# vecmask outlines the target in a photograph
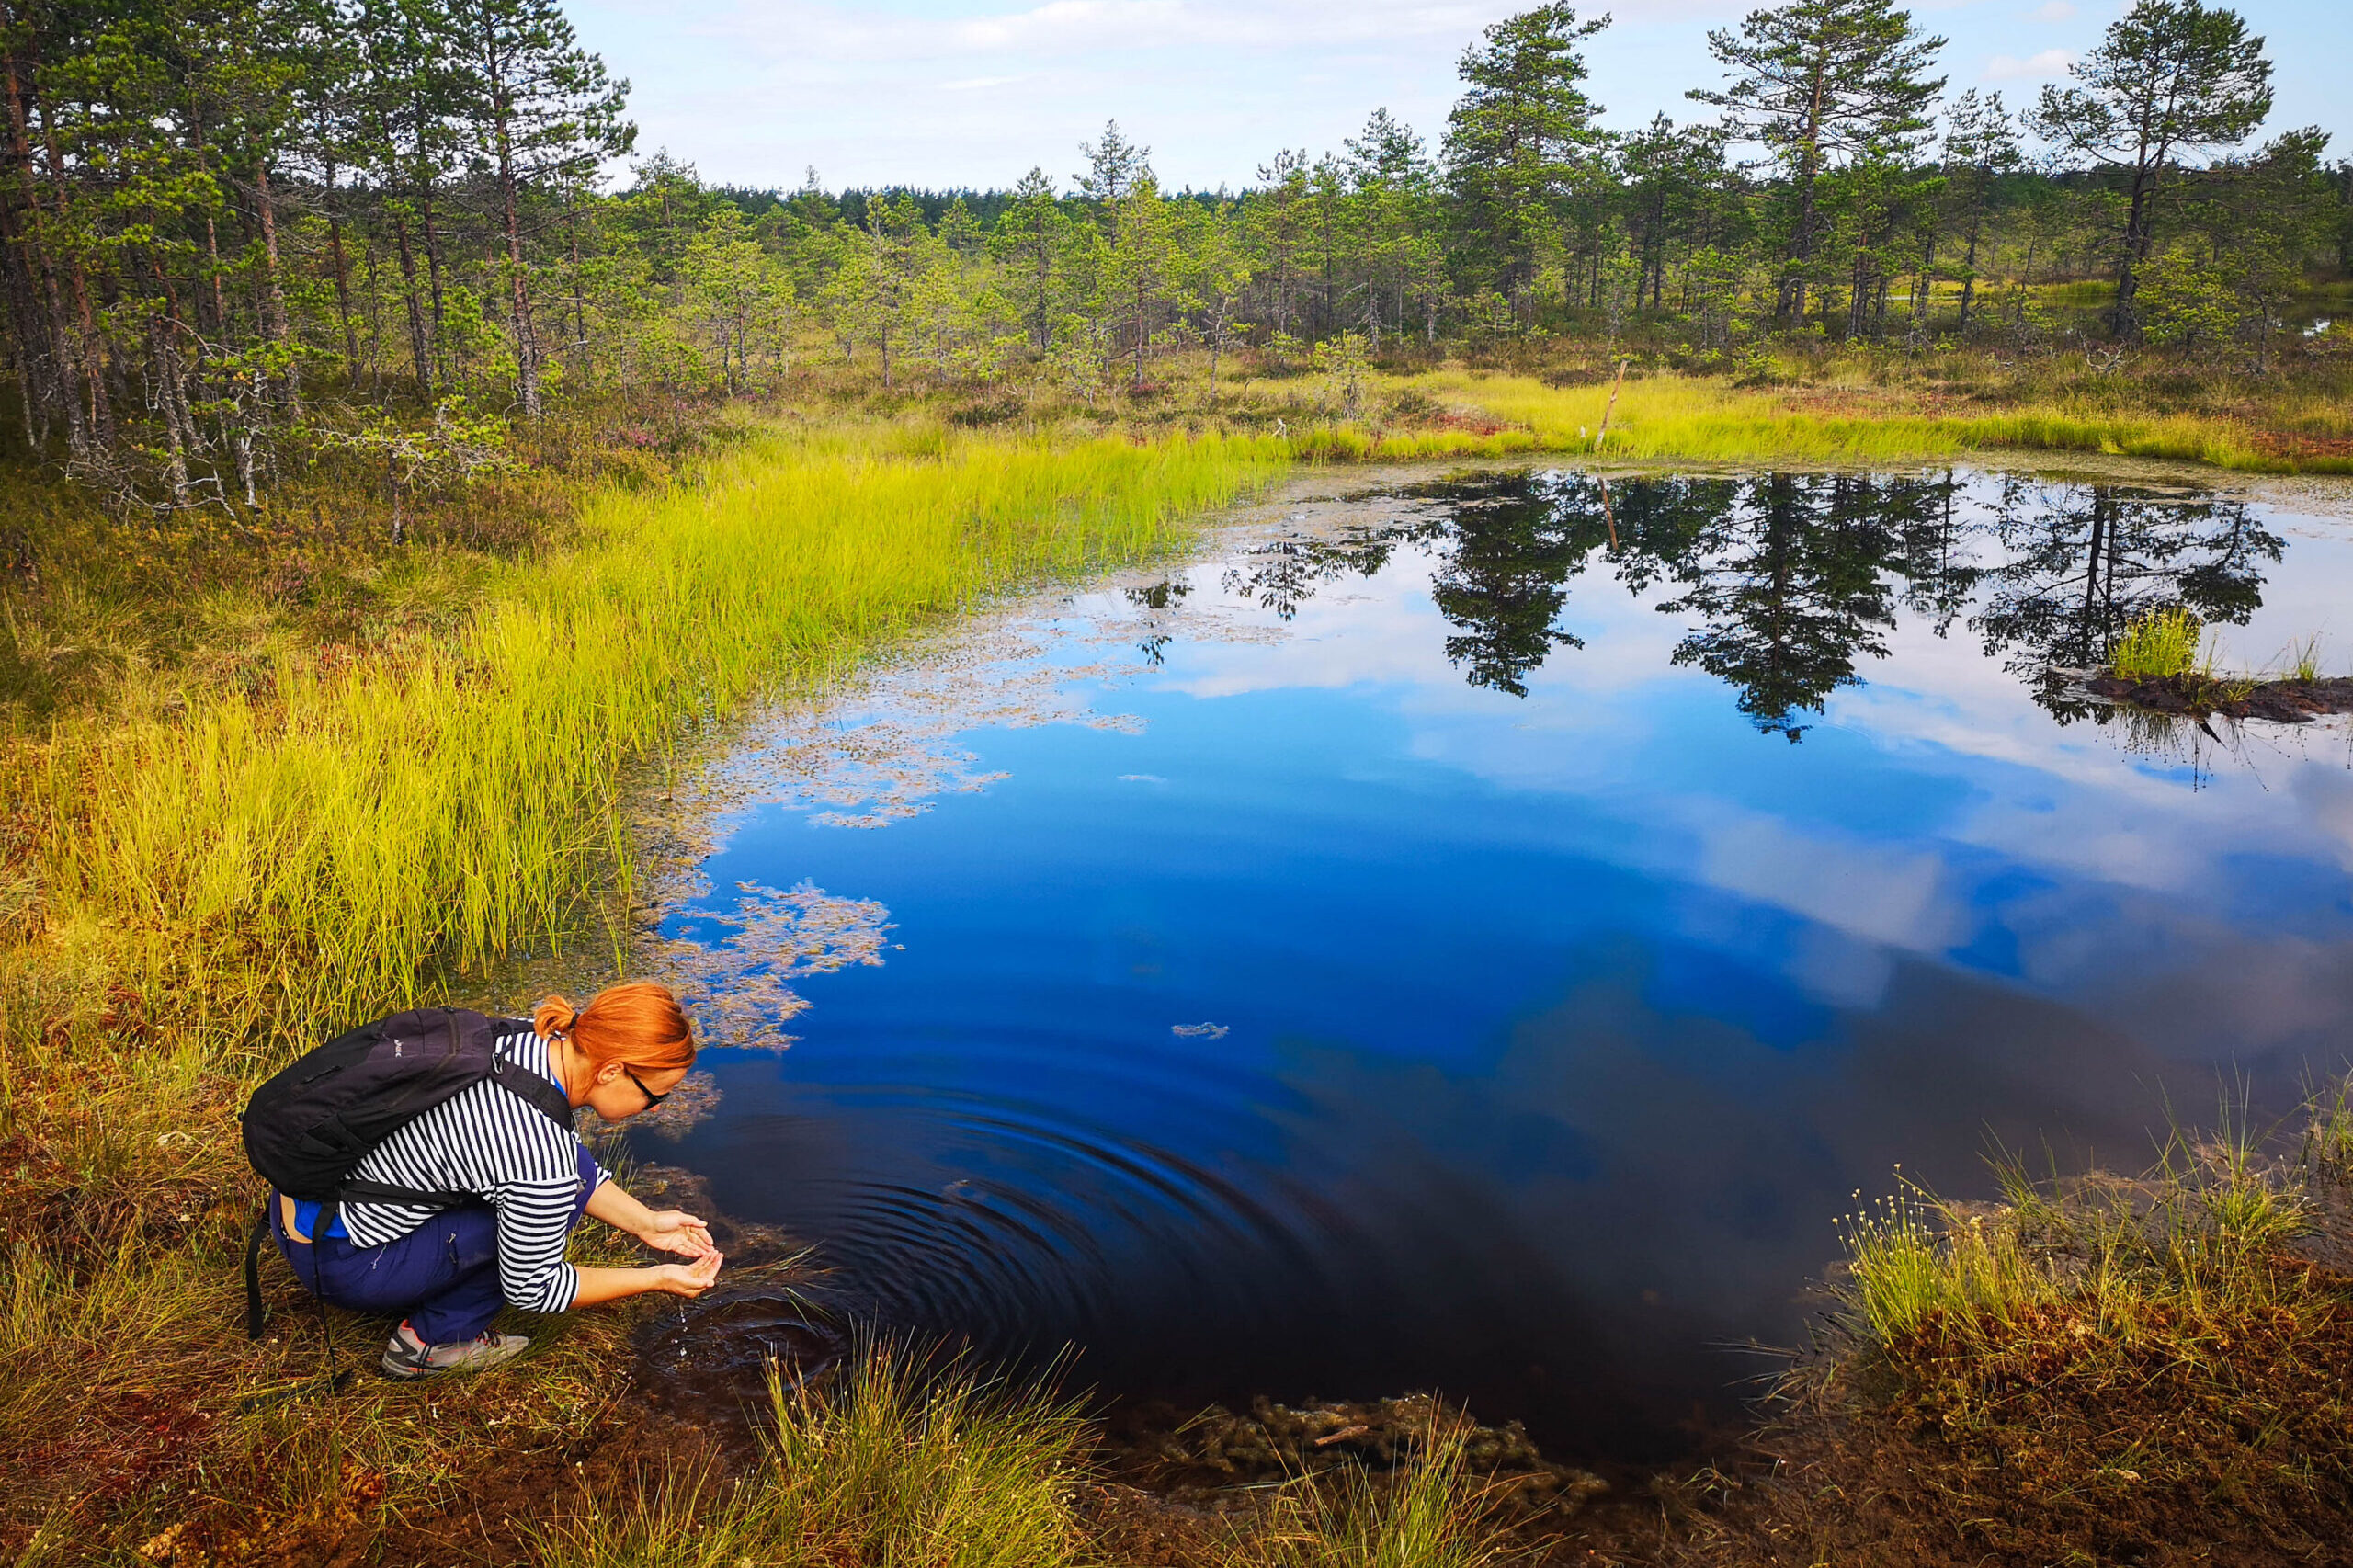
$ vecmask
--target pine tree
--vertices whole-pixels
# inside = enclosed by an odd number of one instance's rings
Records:
[[[1079,145],[1089,163],[1089,168],[1075,176],[1081,193],[1108,222],[1139,180],[1152,177],[1150,149],[1127,140],[1115,119],[1108,121],[1104,131],[1097,142]]]
[[[1488,26],[1482,43],[1465,51],[1458,69],[1469,89],[1450,112],[1444,149],[1448,183],[1458,205],[1466,264],[1482,283],[1497,288],[1525,314],[1527,292],[1573,188],[1605,143],[1605,134],[1591,122],[1602,111],[1579,86],[1589,73],[1577,46],[1609,25],[1608,17],[1581,22],[1574,6],[1555,2]]]
[[[1653,310],[1664,309],[1664,290],[1670,252],[1676,245],[1695,246],[1707,243],[1724,176],[1724,138],[1721,129],[1705,125],[1677,126],[1663,112],[1643,131],[1624,139],[1619,146],[1618,171],[1630,237]]]
[[[972,260],[983,249],[985,238],[983,228],[960,193],[940,219],[937,231],[938,237],[956,265],[960,285],[964,280]]]
[[[1711,51],[1733,79],[1723,91],[1694,89],[1689,97],[1724,110],[1725,128],[1734,141],[1762,142],[1788,178],[1790,204],[1776,314],[1785,320],[1802,320],[1809,292],[1825,274],[1817,258],[1828,229],[1822,201],[1824,178],[1850,165],[1902,155],[1928,126],[1928,110],[1945,83],[1925,74],[1945,40],[1920,37],[1908,12],[1895,9],[1892,0],[1797,0],[1779,9],[1751,12],[1736,34],[1721,28],[1709,34]]]
[[[1126,338],[1131,366],[1131,385],[1142,384],[1146,356],[1163,316],[1186,303],[1178,244],[1182,233],[1172,203],[1162,198],[1155,176],[1145,167],[1133,178],[1117,210],[1115,230],[1102,258],[1097,276],[1103,301],[1119,334]]]
[[[1979,254],[1988,211],[1997,182],[2017,171],[2022,161],[2015,121],[1997,90],[1982,97],[1972,88],[1954,100],[1948,113],[1944,157],[1949,189],[1955,200],[1960,236],[1964,245],[1959,325],[1963,335],[1969,331],[1976,295]]]
[[[1237,313],[1253,272],[1240,223],[1230,207],[1222,202],[1212,205],[1186,203],[1179,250],[1183,289],[1202,313],[1201,335],[1210,348],[1209,390],[1213,400],[1217,394],[1219,375],[1224,353],[1238,334],[1247,327]]]
[[[2270,63],[2263,55],[2264,39],[2248,34],[2244,18],[2225,8],[2209,8],[2199,0],[2142,0],[2109,28],[2099,46],[2070,68],[2075,85],[2044,88],[2033,118],[2037,131],[2077,155],[2126,173],[2130,191],[2118,252],[2112,324],[2123,335],[2137,332],[2135,267],[2150,255],[2156,198],[2170,163],[2180,155],[2235,146],[2255,131],[2271,108]]]
[[[1354,234],[1366,302],[1363,320],[1373,352],[1380,351],[1384,300],[1389,325],[1400,335],[1405,330],[1410,293],[1429,289],[1443,260],[1437,236],[1443,222],[1437,199],[1435,175],[1420,135],[1380,108],[1369,118],[1361,135],[1347,142]]]
[[[746,387],[754,348],[767,347],[779,363],[793,289],[772,256],[754,239],[750,224],[738,208],[723,203],[715,206],[681,257],[679,269],[689,302],[719,356],[722,387],[732,394]]]
[[[1069,221],[1062,210],[1051,178],[1041,167],[1033,167],[1016,187],[1012,200],[988,238],[991,251],[1006,268],[1011,295],[1032,348],[1041,356],[1051,348],[1061,293],[1063,262],[1069,244]]]
[[[444,313],[441,252],[433,191],[454,166],[454,121],[463,103],[463,77],[449,53],[449,19],[434,0],[358,0],[347,26],[358,45],[353,86],[356,122],[352,151],[357,175],[374,187],[381,222],[389,226],[401,281],[401,299],[417,393],[426,400],[435,395],[438,339]]]
[[[532,317],[521,208],[527,194],[585,181],[603,160],[626,154],[634,141],[634,127],[622,118],[628,84],[608,79],[601,59],[581,48],[556,0],[454,0],[449,15],[472,91],[470,113],[473,156],[494,178],[506,253],[506,282],[517,366],[517,393],[527,417],[542,413],[541,358]]]
[[[851,284],[844,290],[846,306],[857,330],[861,330],[876,343],[884,389],[893,387],[895,360],[915,305],[923,275],[932,260],[933,239],[911,194],[902,191],[867,200],[855,267],[844,267],[843,275]]]
[[[1278,338],[1289,338],[1300,324],[1297,301],[1302,259],[1307,248],[1310,220],[1308,190],[1309,163],[1304,152],[1283,149],[1256,171],[1260,188],[1244,214],[1260,263],[1274,334]]]

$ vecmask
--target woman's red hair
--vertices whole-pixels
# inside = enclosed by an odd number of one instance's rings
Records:
[[[692,1064],[696,1050],[688,1018],[672,992],[661,984],[640,982],[612,985],[599,992],[585,1007],[576,1007],[561,994],[551,994],[540,1001],[533,1017],[534,1031],[541,1038],[563,1034],[596,1065],[618,1062],[629,1066],[661,1071],[687,1068]]]

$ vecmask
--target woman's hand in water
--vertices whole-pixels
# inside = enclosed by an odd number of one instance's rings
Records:
[[[697,1259],[716,1255],[717,1249],[710,1237],[706,1221],[691,1213],[680,1210],[648,1211],[644,1226],[636,1233],[648,1246]]]
[[[654,1278],[651,1289],[688,1298],[699,1296],[714,1284],[722,1260],[722,1256],[715,1249],[689,1264],[654,1265],[649,1271]]]

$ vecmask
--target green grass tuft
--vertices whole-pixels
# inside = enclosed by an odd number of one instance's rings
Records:
[[[785,1388],[770,1379],[775,1427],[766,1436],[761,1465],[738,1483],[724,1483],[704,1472],[674,1477],[659,1487],[574,1514],[534,1532],[540,1560],[563,1568],[732,1568],[735,1564],[925,1564],[928,1568],[1057,1568],[1078,1559],[1082,1538],[1072,1503],[1073,1483],[1090,1431],[1074,1404],[1041,1392],[987,1382],[959,1368],[927,1373],[904,1353],[878,1347],[854,1361],[843,1378],[822,1388]]]
[[[1432,1418],[1409,1458],[1384,1473],[1356,1466],[1290,1483],[1278,1496],[1267,1521],[1232,1556],[1233,1568],[1481,1568],[1510,1554],[1486,1485],[1470,1469],[1466,1453],[1467,1425],[1461,1418],[1439,1413],[1434,1404]]]
[[[2114,642],[2109,656],[2117,676],[2130,680],[2165,679],[2191,674],[2199,665],[2202,630],[2197,618],[2184,607],[2157,609],[2135,619]]]
[[[2287,650],[2285,678],[2307,684],[2319,679],[2321,635],[2316,632],[2304,637],[2291,641]]]
[[[2016,1225],[1988,1222],[1983,1214],[1967,1214],[1915,1192],[1902,1192],[1854,1215],[1840,1228],[1847,1253],[1846,1300],[1854,1323],[1869,1339],[1884,1344],[1901,1341],[1931,1323],[1949,1319],[2013,1321],[2026,1310],[2047,1302],[2054,1295],[2054,1280],[2029,1254]]]

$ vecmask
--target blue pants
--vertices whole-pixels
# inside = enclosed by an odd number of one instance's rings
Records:
[[[405,1318],[415,1335],[428,1346],[471,1341],[485,1331],[504,1303],[498,1277],[496,1217],[485,1202],[438,1213],[405,1235],[380,1246],[361,1248],[341,1236],[319,1234],[307,1244],[292,1237],[284,1227],[281,1207],[273,1194],[267,1211],[280,1251],[302,1286],[328,1303],[365,1313]],[[577,1155],[582,1188],[571,1221],[576,1226],[598,1179],[597,1165],[584,1147]]]

